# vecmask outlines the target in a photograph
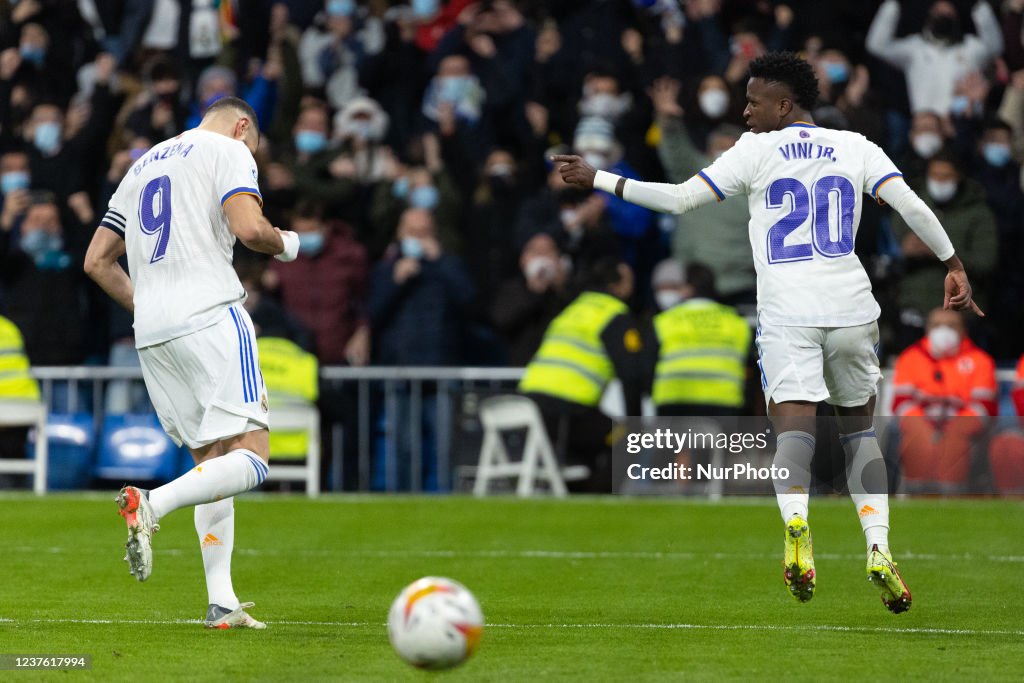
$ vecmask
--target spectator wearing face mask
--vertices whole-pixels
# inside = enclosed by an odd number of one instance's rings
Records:
[[[110,133],[119,99],[111,92],[109,85],[115,66],[114,59],[107,54],[97,58],[96,81],[92,94],[88,99],[87,118],[74,127],[62,108],[53,102],[42,102],[35,105],[22,132],[28,143],[30,166],[34,187],[51,191],[57,196],[57,201],[64,207],[72,195],[80,191],[93,189],[86,171],[104,151],[103,146]]]
[[[749,324],[731,307],[717,303],[714,272],[704,264],[692,262],[684,270],[678,261],[666,260],[659,263],[652,277],[652,287],[659,312],[655,317],[644,346],[650,365],[651,396],[659,415],[715,416],[722,415],[738,415],[743,405],[747,363],[751,349],[751,332]]]
[[[373,268],[368,311],[374,334],[374,363],[383,365],[444,366],[458,363],[461,352],[461,328],[464,314],[474,297],[474,287],[459,258],[444,252],[438,238],[433,216],[429,210],[421,208],[408,208],[401,216],[392,253]]]
[[[909,148],[900,161],[899,167],[908,180],[920,180],[924,178],[928,161],[946,147],[948,138],[946,127],[941,117],[935,111],[919,111],[913,115],[911,127],[909,133]]]
[[[84,360],[82,331],[86,329],[83,307],[83,282],[80,265],[82,255],[70,253],[66,245],[66,235],[57,203],[51,192],[35,192],[19,226],[0,231],[0,280],[7,289],[3,314],[19,327],[24,337],[26,351],[33,365],[74,365]]]
[[[994,215],[987,204],[983,189],[976,181],[961,176],[959,162],[950,152],[943,151],[929,159],[924,183],[911,183],[921,198],[934,211],[953,243],[958,245],[958,254],[974,278],[974,297],[982,308],[986,307],[988,284],[996,262],[997,252],[997,235]],[[941,291],[946,270],[934,257],[921,240],[911,231],[899,215],[892,215],[893,232],[900,244],[903,262],[903,271],[896,293],[902,323],[913,330],[923,328],[925,314],[935,306],[935,291]]]
[[[971,16],[978,33],[964,35],[956,5],[948,0],[938,0],[931,5],[925,25],[921,32],[900,38],[896,36],[900,13],[900,3],[896,0],[886,0],[879,9],[869,30],[866,41],[867,50],[874,56],[890,64],[904,73],[912,112],[933,111],[945,116],[953,109],[956,84],[971,72],[983,69],[1002,52],[1003,44],[1001,29],[989,3],[982,1],[976,2]]]
[[[331,135],[330,126],[331,122],[327,106],[324,101],[308,98],[302,102],[291,131],[290,149],[278,158],[270,159],[262,173],[261,186],[266,205],[288,208],[294,206],[300,195],[304,199],[328,205],[337,198],[338,191],[327,168],[335,153],[329,146]]]
[[[637,277],[646,281],[654,265],[667,251],[667,247],[657,226],[654,212],[606,192],[596,190],[594,194],[604,200],[609,224],[613,231],[619,239],[623,257],[636,272]],[[583,118],[577,127],[573,145],[574,151],[595,168],[627,178],[638,179],[639,175],[623,156],[623,148],[615,138],[611,124],[603,119],[595,117]]]
[[[997,414],[995,361],[967,337],[962,317],[959,312],[937,308],[929,312],[925,337],[900,354],[895,364],[892,411],[899,419],[902,478],[908,489],[934,493],[964,490],[970,473],[973,443],[987,428],[989,418]]]
[[[424,209],[432,213],[438,237],[446,252],[462,254],[462,238],[459,232],[459,221],[461,213],[461,198],[450,178],[444,165],[431,161],[428,166],[405,166],[398,164],[393,178],[381,180],[373,189],[368,226],[361,241],[367,244],[372,255],[379,256],[388,245],[404,211],[410,208]]]
[[[314,22],[302,35],[298,49],[302,70],[302,80],[306,87],[324,90],[328,103],[335,108],[340,108],[360,93],[359,80],[359,70],[364,60],[377,54],[383,49],[385,40],[383,23],[380,18],[368,13],[353,0],[323,0],[323,11]]]
[[[1000,494],[1024,494],[1024,419],[1024,356],[1021,356],[1017,364],[1015,381],[1011,392],[1011,396],[1018,422],[1016,426],[1005,430],[992,439],[989,449],[989,460],[994,486]]]
[[[365,365],[369,359],[369,326],[365,310],[368,281],[368,267],[366,251],[354,238],[350,227],[341,221],[326,219],[323,204],[303,200],[293,210],[290,228],[299,235],[299,257],[288,264],[274,260],[264,278],[264,284],[279,294],[286,310],[314,334],[316,356],[323,365]]]
[[[877,102],[871,89],[871,78],[867,67],[862,64],[854,65],[844,52],[834,47],[825,47],[820,52],[815,64],[822,100],[834,106],[842,115],[846,123],[844,129],[856,131],[880,145],[883,141],[883,123]],[[815,111],[815,121],[820,116]]]
[[[606,214],[606,203],[601,195],[567,185],[556,167],[552,164],[549,168],[545,187],[538,193],[524,201],[517,217],[515,233],[517,239],[524,243],[537,232],[545,232],[553,237],[561,252],[569,259],[574,278],[585,279],[587,271],[599,261],[620,258],[620,245],[616,236],[609,227]]]
[[[702,148],[707,145],[708,137],[713,129],[726,122],[733,122],[741,120],[732,99],[728,84],[722,77],[716,74],[710,74],[703,77],[698,85],[693,106],[688,107],[684,115],[686,127],[695,145]],[[676,81],[661,80],[662,85],[672,82],[673,92],[678,91],[679,87]],[[676,98],[678,105],[678,92]]]
[[[481,87],[487,93],[483,119],[485,126],[481,136],[483,153],[495,144],[520,144],[529,138],[529,127],[523,114],[535,50],[536,34],[511,0],[485,0],[468,6],[459,17],[459,22],[441,39],[432,58],[434,65],[452,55],[461,55],[468,59],[471,71],[478,77]]]
[[[706,206],[676,217],[676,228],[672,243],[673,257],[680,263],[700,262],[713,270],[718,290],[725,301],[735,304],[754,304],[756,297],[756,276],[749,249],[749,210],[746,202],[723,202],[720,206]],[[668,77],[655,81],[650,93],[660,134],[658,154],[669,182],[682,184],[734,145],[743,131],[737,127],[726,125],[716,127],[708,137],[707,147],[702,151],[695,147],[686,127],[683,110],[678,101],[680,83]],[[715,239],[693,239],[692,235],[701,233],[715,235]]]
[[[1024,296],[1024,274],[1020,266],[1024,256],[1024,232],[1021,228],[1024,211],[1024,195],[1019,181],[1022,167],[1012,158],[1010,126],[998,119],[990,119],[981,129],[973,150],[974,160],[972,177],[984,187],[987,202],[995,217],[997,232],[998,255],[991,285],[991,321],[994,331],[990,350],[998,357],[1013,357],[1020,347],[1017,341],[1017,332],[1024,323],[1024,314],[1020,302]]]
[[[21,150],[11,150],[0,155],[0,230],[10,231],[28,208],[30,201],[31,175],[28,154]]]
[[[490,304],[490,321],[508,344],[509,365],[518,367],[525,366],[537,351],[548,325],[563,310],[570,300],[569,281],[571,268],[552,237],[546,233],[537,233],[528,239],[521,249],[519,260],[519,273],[505,280]]]

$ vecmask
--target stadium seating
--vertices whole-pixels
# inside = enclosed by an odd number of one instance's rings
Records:
[[[48,464],[47,484],[49,489],[60,490],[71,490],[84,488],[89,485],[95,458],[96,434],[94,416],[88,412],[75,413],[51,413],[48,417],[46,432],[48,444]]]
[[[180,451],[165,433],[155,414],[137,415],[126,414],[122,415],[109,415],[104,418],[97,466],[94,475],[102,479],[129,481],[149,480],[154,481],[169,481],[178,475]]]

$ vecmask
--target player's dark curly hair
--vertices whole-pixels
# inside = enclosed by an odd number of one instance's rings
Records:
[[[749,68],[751,77],[784,84],[790,89],[797,102],[803,109],[810,110],[815,106],[819,97],[818,81],[813,69],[809,63],[793,52],[770,52],[752,61]]]

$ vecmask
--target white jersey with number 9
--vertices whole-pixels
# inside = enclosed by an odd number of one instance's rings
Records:
[[[121,234],[125,238],[129,272],[134,288],[136,347],[142,348],[174,339],[211,326],[229,314],[229,307],[245,299],[245,292],[232,266],[232,252],[235,240],[224,213],[224,204],[237,194],[252,194],[262,204],[255,161],[243,142],[209,131],[194,129],[154,146],[131,166],[112,197],[100,225]]]

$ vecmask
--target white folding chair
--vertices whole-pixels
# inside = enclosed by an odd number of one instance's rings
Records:
[[[531,496],[537,491],[536,482],[546,482],[551,493],[561,498],[567,495],[565,480],[585,479],[589,474],[589,469],[584,466],[559,467],[554,451],[545,429],[539,409],[531,399],[520,395],[504,395],[487,398],[480,403],[480,417],[484,430],[484,434],[473,492],[477,496],[487,495],[490,482],[495,479],[518,477],[516,492],[519,497]],[[527,429],[521,461],[514,461],[510,459],[502,437],[504,431]]]
[[[34,460],[0,459],[0,473],[19,474],[34,474],[33,487],[35,494],[44,495],[47,489],[48,441],[46,432],[47,418],[47,410],[44,403],[31,401],[0,400],[0,427],[19,427],[24,426],[35,427],[36,432],[35,437],[36,451]]]
[[[288,465],[275,462],[271,468],[267,479],[281,481],[305,481],[307,496],[316,497],[320,492],[320,463],[321,455],[320,432],[320,414],[316,406],[311,404],[284,402],[278,401],[271,410],[271,429],[285,431],[305,431],[307,435],[307,452],[304,464]]]

